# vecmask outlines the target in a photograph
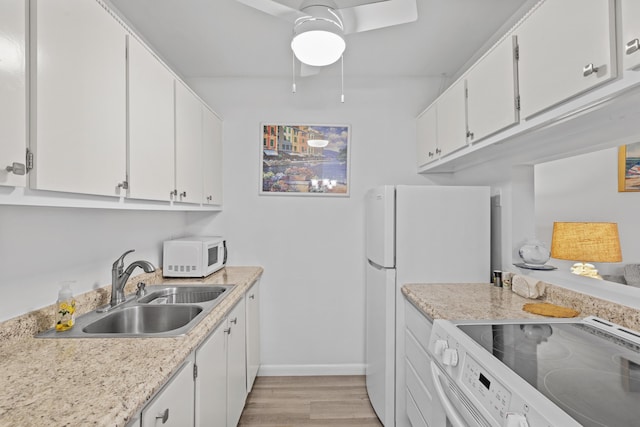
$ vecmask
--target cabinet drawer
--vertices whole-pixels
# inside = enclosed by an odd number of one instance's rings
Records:
[[[412,426],[413,427],[429,427],[429,424],[425,421],[417,407],[415,402],[409,390],[406,390],[407,414],[408,417]]]
[[[406,373],[406,387],[413,397],[417,407],[419,409],[425,420],[429,419],[432,412],[433,402],[433,396],[426,386],[418,377],[418,375],[413,366],[408,360],[405,361]],[[424,361],[423,363],[428,363],[428,361]]]
[[[432,376],[430,368],[430,363],[431,359],[429,355],[425,353],[411,333],[406,330],[405,339],[405,346],[406,358],[414,368],[418,377],[427,387],[429,393],[433,393],[434,391]]]
[[[410,303],[405,301],[405,317],[406,327],[413,335],[417,340],[425,351],[428,347],[429,340],[432,329],[432,323]]]

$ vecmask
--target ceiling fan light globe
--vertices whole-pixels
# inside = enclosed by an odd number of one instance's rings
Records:
[[[295,35],[291,43],[291,47],[297,59],[305,64],[313,66],[325,66],[335,63],[342,55],[345,49],[346,45],[345,41],[340,35],[330,31],[320,30],[312,30],[299,33]]]

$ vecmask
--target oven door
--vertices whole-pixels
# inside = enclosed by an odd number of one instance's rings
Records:
[[[478,409],[464,396],[463,392],[434,361],[431,361],[431,371],[436,392],[437,397],[440,401],[447,415],[447,426],[458,427],[478,426],[485,427],[501,427],[496,424],[492,424],[483,417]]]

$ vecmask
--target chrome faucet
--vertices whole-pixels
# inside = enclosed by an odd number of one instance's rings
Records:
[[[133,250],[127,251],[114,262],[112,268],[112,288],[110,306],[111,308],[125,301],[124,292],[124,287],[128,279],[135,268],[138,267],[142,268],[145,272],[150,273],[155,271],[155,267],[149,261],[139,260],[132,263],[125,269],[124,266],[124,259],[126,255],[135,251]]]

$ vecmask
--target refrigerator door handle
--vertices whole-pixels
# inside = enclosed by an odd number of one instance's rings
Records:
[[[378,264],[368,259],[368,261],[367,259],[369,265],[378,270],[384,270],[388,268],[381,266]]]

